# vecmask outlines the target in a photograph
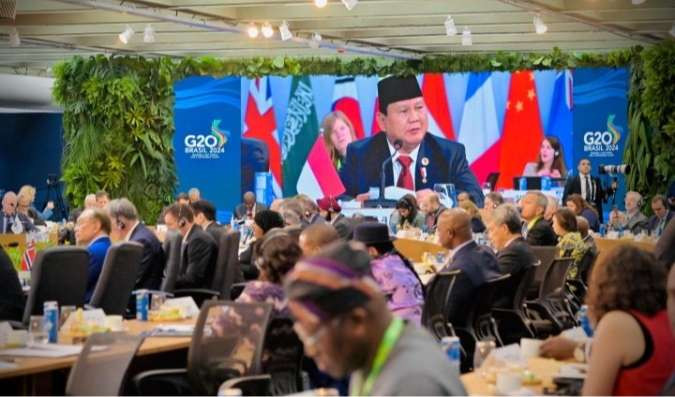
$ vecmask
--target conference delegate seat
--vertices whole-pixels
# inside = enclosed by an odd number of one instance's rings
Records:
[[[271,315],[272,305],[265,303],[246,303],[210,300],[204,302],[197,320],[188,353],[187,368],[154,370],[143,372],[134,377],[134,383],[139,394],[144,396],[167,395],[216,395],[219,386],[226,380],[241,376],[258,375],[262,373],[262,360],[263,344]]]
[[[31,315],[42,315],[44,301],[56,301],[61,306],[72,306],[83,307],[87,283],[89,255],[85,248],[60,246],[48,248],[42,251],[38,252],[36,260],[31,271],[31,287],[26,304],[23,317],[23,324],[27,326]]]
[[[588,287],[587,285],[589,277],[596,259],[597,259],[597,251],[592,250],[588,250],[580,260],[577,266],[578,269],[576,278],[572,279],[567,279],[567,285],[569,293],[568,295],[574,311],[578,310],[584,301]]]
[[[239,232],[221,233],[218,243],[218,252],[212,281],[210,289],[204,288],[186,288],[173,291],[175,297],[188,296],[192,297],[199,307],[205,300],[216,299],[229,300],[231,295],[231,288],[235,280],[239,280],[243,279],[239,263],[238,250],[240,236]]]
[[[237,377],[226,381],[220,386],[220,390],[231,390],[235,389],[241,391],[241,396],[274,396],[279,394],[273,394],[272,385],[272,377],[268,374],[261,375]]]
[[[168,231],[162,246],[166,257],[166,262],[163,280],[160,289],[165,292],[173,292],[179,270],[181,258],[182,237],[178,232],[172,231]]]
[[[535,337],[532,327],[533,320],[529,319],[524,309],[524,305],[527,292],[533,282],[535,273],[541,265],[538,260],[534,265],[513,278],[518,280],[517,284],[512,284],[514,290],[512,294],[509,290],[506,295],[511,297],[511,300],[504,302],[507,304],[497,307],[493,307],[491,310],[493,317],[496,321],[498,330],[504,344],[518,343],[522,337],[531,338]],[[545,325],[550,320],[539,320],[543,322],[540,326]]]
[[[101,308],[108,315],[124,315],[128,305],[133,290],[135,285],[143,253],[143,246],[135,242],[123,242],[112,245],[107,252],[101,272],[88,306],[95,308]]]
[[[430,281],[426,287],[426,291],[421,322],[424,327],[439,341],[446,336],[456,335],[448,317],[449,311],[450,295],[461,270],[458,269],[450,271],[442,271],[436,274]]]
[[[533,281],[527,293],[527,299],[536,299],[539,295],[540,286],[550,266],[557,255],[557,248],[554,246],[530,246],[535,256],[540,261],[540,265],[535,273]]]
[[[105,333],[96,333],[89,336],[76,362],[70,371],[66,387],[66,395],[89,396],[93,395],[108,396],[120,396],[122,392],[126,373],[132,360],[144,339],[142,335],[133,335],[123,332],[109,332]]]
[[[527,315],[532,321],[533,330],[538,338],[542,338],[560,333],[563,330],[570,327],[574,323],[574,319],[565,306],[568,306],[565,295],[566,278],[568,270],[574,261],[572,258],[566,257],[555,259],[547,271],[545,277],[540,286],[537,299],[531,300],[526,300],[525,305]],[[550,323],[543,322],[539,320],[549,320]]]
[[[302,365],[304,354],[304,345],[297,335],[293,327],[293,320],[290,318],[279,317],[271,320],[266,335],[264,342],[262,368],[262,372],[271,376],[271,390],[273,395],[287,395],[303,391]]]

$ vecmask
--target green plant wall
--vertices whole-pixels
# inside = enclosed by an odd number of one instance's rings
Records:
[[[87,58],[75,57],[56,66],[54,72],[56,79],[53,96],[64,109],[64,149],[62,177],[70,204],[81,205],[85,195],[102,188],[116,197],[127,196],[135,203],[145,221],[154,222],[162,207],[172,201],[176,180],[172,143],[173,127],[173,83],[189,75],[238,75],[243,76],[324,74],[341,75],[407,75],[428,72],[509,71],[524,69],[557,69],[594,66],[631,67],[630,128],[640,132],[631,136],[626,149],[626,160],[638,164],[629,180],[629,188],[651,193],[664,183],[673,179],[675,154],[672,149],[675,142],[675,77],[673,41],[667,41],[646,50],[639,47],[598,54],[565,53],[556,48],[547,54],[531,54],[509,53],[426,57],[420,60],[398,61],[375,58],[291,58],[285,57],[226,60],[209,57],[184,59],[177,61],[167,58],[100,56]]]

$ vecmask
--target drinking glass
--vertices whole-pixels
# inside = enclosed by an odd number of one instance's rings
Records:
[[[61,328],[66,321],[70,314],[76,311],[77,307],[75,306],[66,305],[61,307],[60,320],[59,328]]]
[[[45,322],[43,316],[30,316],[29,325],[29,336],[28,340],[30,345],[31,344],[48,343],[48,333],[45,327]]]
[[[153,293],[151,296],[151,305],[150,309],[154,311],[155,310],[159,311],[165,302],[166,298],[165,294],[161,293]]]
[[[474,370],[478,370],[483,364],[492,351],[496,348],[496,344],[494,340],[490,339],[479,341],[475,345],[474,360]]]

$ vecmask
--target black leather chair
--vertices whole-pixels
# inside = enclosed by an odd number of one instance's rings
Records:
[[[539,292],[539,288],[548,270],[556,256],[558,249],[554,246],[531,246],[533,253],[540,263],[535,274],[532,282],[527,294],[527,299],[537,299]]]
[[[60,306],[72,305],[80,307],[84,306],[84,300],[87,283],[89,255],[86,249],[78,247],[52,247],[39,252],[31,272],[31,289],[26,304],[23,317],[23,324],[27,325],[31,315],[41,315],[43,311],[44,301],[57,301]]]
[[[210,300],[204,302],[197,320],[188,353],[187,368],[154,370],[143,372],[134,377],[134,383],[139,395],[215,395],[220,385],[226,380],[241,376],[258,375],[262,374],[262,358],[263,344],[270,319],[272,305],[264,303],[246,303]]]
[[[538,338],[542,338],[560,333],[561,331],[574,325],[575,320],[569,309],[569,304],[565,295],[566,289],[566,279],[567,273],[574,260],[571,258],[556,258],[548,269],[539,289],[538,299],[528,300],[525,303],[526,312],[528,316],[532,321],[533,330]],[[549,324],[540,320],[550,320]]]
[[[221,385],[220,390],[233,389],[241,390],[242,396],[270,396],[279,395],[273,393],[272,386],[272,377],[268,374],[261,375],[237,377],[226,381]]]
[[[267,332],[264,343],[262,367],[263,373],[271,375],[271,389],[273,395],[287,395],[297,393],[303,390],[302,371],[302,365],[304,354],[304,347],[293,328],[293,320],[289,318],[284,318],[280,317],[271,320]]]
[[[457,278],[461,272],[459,269],[450,271],[442,271],[436,274],[427,284],[425,298],[422,314],[422,325],[434,335],[439,342],[445,336],[456,335],[448,317],[449,311],[449,303],[450,295]]]
[[[128,305],[132,292],[134,288],[143,252],[143,246],[135,242],[123,242],[111,246],[106,255],[102,270],[89,303],[89,306],[103,309],[106,314],[111,315],[123,315]]]
[[[527,316],[524,309],[524,304],[527,293],[533,281],[535,273],[536,273],[541,262],[537,261],[534,266],[527,269],[517,276],[519,280],[518,284],[514,285],[515,290],[510,295],[512,299],[509,304],[501,307],[493,307],[491,311],[494,319],[496,320],[500,335],[504,344],[518,343],[521,338],[534,338],[535,334],[532,330],[532,321]],[[544,322],[549,320],[540,320]]]
[[[170,231],[166,235],[163,245],[163,249],[166,257],[166,261],[164,277],[160,289],[165,292],[173,292],[180,266],[182,245],[182,236],[177,232]]]

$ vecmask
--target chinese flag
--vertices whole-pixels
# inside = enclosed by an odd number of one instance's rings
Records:
[[[543,132],[538,105],[534,76],[531,70],[512,72],[509,92],[503,126],[503,131],[501,139],[501,153],[499,167],[501,173],[497,187],[509,189],[513,188],[513,177],[522,175],[526,163],[536,161],[543,136]]]

